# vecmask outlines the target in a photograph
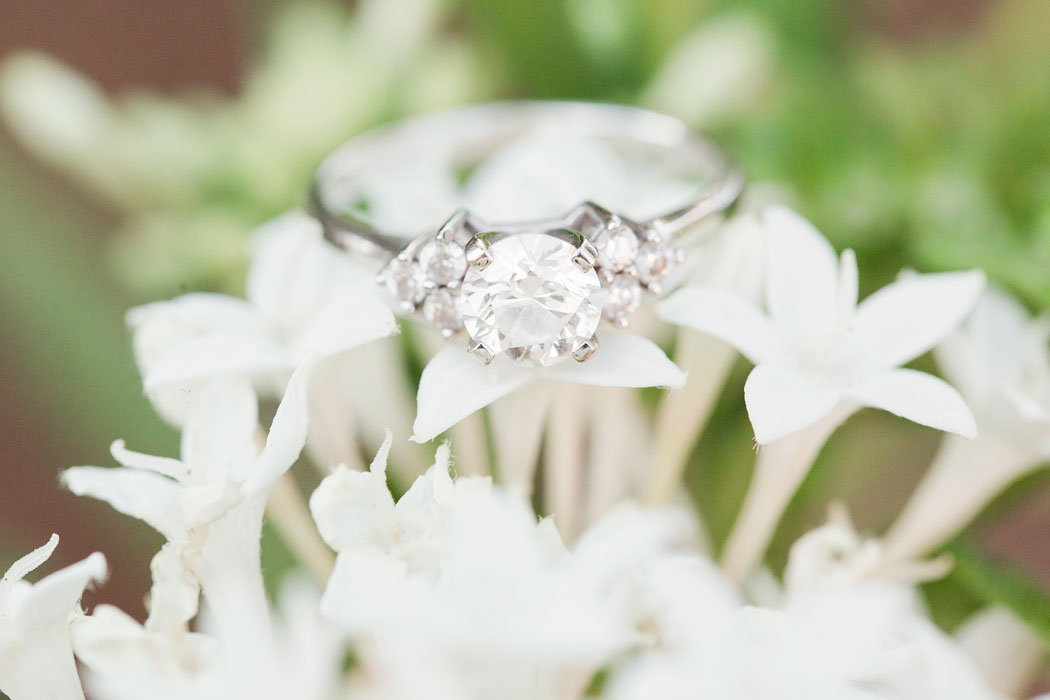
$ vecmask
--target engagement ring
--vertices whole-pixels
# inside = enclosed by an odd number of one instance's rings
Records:
[[[369,132],[348,142],[325,160],[318,171],[311,196],[311,212],[323,225],[326,238],[340,248],[384,261],[377,277],[404,314],[418,316],[449,338],[465,330],[468,350],[487,364],[499,355],[533,366],[549,366],[569,357],[585,362],[598,348],[597,332],[602,319],[623,328],[646,295],[660,295],[687,254],[687,236],[732,206],[742,191],[743,178],[717,146],[675,119],[636,108],[588,103],[524,102],[474,106],[416,118]],[[612,202],[584,201],[562,216],[519,221],[487,221],[466,209],[453,212],[444,223],[426,232],[381,230],[368,219],[367,204],[360,195],[358,182],[372,169],[399,163],[409,171],[424,150],[445,149],[453,166],[464,173],[513,140],[534,136],[599,140],[625,158],[690,183],[685,196],[670,209],[643,219],[631,219]]]

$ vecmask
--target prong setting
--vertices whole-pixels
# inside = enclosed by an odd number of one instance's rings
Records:
[[[594,353],[598,350],[599,344],[598,340],[596,336],[593,336],[579,345],[573,352],[573,358],[578,362],[584,362],[594,355]]]
[[[593,269],[597,261],[599,252],[594,243],[584,237],[571,261],[581,270],[586,271]]]
[[[474,236],[467,244],[465,250],[467,264],[472,268],[478,270],[484,270],[493,261],[493,257],[486,242],[478,236]]]
[[[467,346],[467,351],[474,355],[476,357],[485,365],[489,365],[493,360],[495,356],[495,353],[485,345],[479,341],[472,339]]]

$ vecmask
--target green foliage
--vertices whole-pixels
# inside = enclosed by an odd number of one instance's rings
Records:
[[[1021,573],[985,557],[977,549],[962,543],[958,543],[948,548],[955,561],[955,566],[951,577],[959,586],[977,599],[987,604],[995,604],[1005,607],[1037,633],[1050,649],[1050,596],[1037,584]]]

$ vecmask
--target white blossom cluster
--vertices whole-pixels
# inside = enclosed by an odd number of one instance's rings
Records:
[[[533,370],[498,363],[487,369],[435,338],[417,337],[418,351],[431,355],[412,406],[394,316],[365,271],[323,240],[319,225],[304,214],[290,213],[259,230],[245,298],[196,293],[134,309],[128,315],[146,391],[160,415],[183,432],[179,458],[143,455],[116,441],[111,452],[121,467],[75,467],[63,473],[64,486],[145,522],[166,538],[153,563],[146,622],[108,605],[81,611],[82,591],[107,576],[101,553],[31,584],[22,579],[49,559],[58,538],[13,564],[0,584],[0,690],[14,700],[81,700],[84,690],[98,700],[275,698],[391,700],[712,698],[1001,700],[1022,694],[1042,651],[1030,632],[1003,610],[989,608],[952,637],[929,621],[915,584],[945,573],[951,562],[925,559],[969,522],[998,491],[1050,457],[1050,327],[974,272],[907,275],[858,303],[857,264],[851,250],[838,255],[814,227],[783,205],[747,206],[706,246],[687,282],[630,334],[610,335],[592,361]],[[796,542],[782,577],[761,566],[781,514],[828,437],[854,412],[867,405],[949,433],[930,471],[897,522],[881,537],[861,537],[842,511]],[[744,391],[759,451],[753,482],[719,563],[711,557],[698,516],[679,504],[682,443],[697,435],[728,372],[733,347],[755,365]],[[263,517],[269,517],[301,560],[304,572],[285,581],[276,604],[268,600],[259,561]],[[540,145],[509,151],[482,188],[487,202],[516,202]],[[635,391],[582,387],[677,387],[651,418]],[[903,365],[931,350],[953,384]],[[656,343],[674,333],[679,335],[673,362]],[[448,431],[452,439],[434,450],[423,444]],[[299,489],[319,476],[323,475],[306,502]],[[562,205],[537,193],[536,207]],[[580,198],[570,187],[549,197]],[[378,450],[369,467],[360,456]]]

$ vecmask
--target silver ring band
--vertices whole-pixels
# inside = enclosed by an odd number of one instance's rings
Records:
[[[489,103],[424,115],[372,130],[352,139],[326,158],[318,169],[310,195],[310,211],[323,225],[326,238],[338,247],[384,259],[399,252],[418,231],[381,231],[350,210],[354,179],[375,164],[401,161],[409,163],[430,144],[441,143],[466,163],[479,160],[507,143],[528,134],[601,139],[651,151],[657,156],[672,161],[676,171],[703,182],[692,197],[678,207],[642,223],[674,238],[702,219],[730,208],[740,196],[745,181],[740,171],[732,165],[720,147],[675,118],[634,107],[580,102],[534,102]],[[495,229],[528,222],[490,222]]]

